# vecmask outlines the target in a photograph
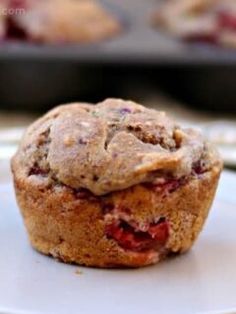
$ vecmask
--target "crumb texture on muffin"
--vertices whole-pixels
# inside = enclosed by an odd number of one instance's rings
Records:
[[[165,115],[165,113],[146,108],[133,102],[116,99],[109,99],[96,105],[84,103],[76,103],[55,108],[29,127],[12,162],[12,167],[17,198],[32,245],[41,252],[51,255],[66,262],[73,262],[86,265],[104,267],[127,266],[136,267],[155,263],[169,255],[187,251],[192,245],[202,228],[213,199],[222,167],[222,163],[215,149],[194,130],[182,128]]]

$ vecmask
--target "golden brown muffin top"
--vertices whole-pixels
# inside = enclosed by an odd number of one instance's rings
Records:
[[[146,108],[131,101],[126,101],[119,99],[108,99],[103,102],[93,105],[81,103],[70,104],[58,107],[48,113],[29,127],[23,139],[19,149],[13,160],[14,169],[18,169],[19,175],[33,179],[43,177],[68,186],[75,189],[85,188],[97,195],[102,195],[114,191],[124,189],[143,182],[157,182],[165,176],[180,178],[191,175],[194,169],[201,172],[209,170],[215,163],[219,163],[220,159],[214,149],[203,139],[199,133],[193,130],[180,128],[177,124],[167,117],[165,113]]]

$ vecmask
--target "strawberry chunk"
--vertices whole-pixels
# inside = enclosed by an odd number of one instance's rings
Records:
[[[27,1],[25,0],[9,0],[9,5],[8,5],[10,9],[25,9],[27,6]]]
[[[14,20],[10,15],[6,20],[6,38],[9,39],[22,40],[27,39],[27,35],[25,31],[16,24]]]
[[[150,226],[148,232],[152,237],[154,239],[160,243],[164,245],[169,235],[169,226],[167,222],[165,221],[159,223],[158,224],[154,224]]]
[[[189,36],[185,36],[183,39],[188,42],[199,42],[212,44],[216,44],[218,41],[218,36],[217,32],[213,32],[211,33],[206,34],[204,33],[200,33],[192,34]]]
[[[169,223],[161,218],[160,222],[151,224],[146,232],[140,230],[130,225],[126,222],[122,220],[118,220],[106,226],[106,233],[107,237],[116,240],[121,247],[125,249],[136,251],[143,251],[158,248],[164,246],[168,239],[169,235]]]
[[[184,178],[178,179],[170,178],[161,183],[148,182],[143,184],[146,188],[151,189],[156,192],[159,193],[163,193],[167,194],[171,193],[175,191],[180,187],[182,186],[184,182]]]
[[[169,193],[173,192],[179,188],[181,184],[181,181],[176,179],[176,180],[175,179],[171,180],[170,180],[163,184],[164,185],[157,186],[157,190],[158,188],[163,189],[169,192]]]
[[[219,13],[218,18],[218,24],[221,30],[222,29],[235,30],[236,32],[236,13],[234,12],[223,11]]]

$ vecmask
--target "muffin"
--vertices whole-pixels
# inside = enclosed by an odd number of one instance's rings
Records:
[[[57,107],[29,127],[24,136],[17,152],[11,161],[17,199],[32,246],[38,251],[56,258],[64,262],[97,267],[138,267],[155,263],[171,255],[186,252],[193,244],[202,228],[213,200],[222,167],[222,162],[215,149],[195,130],[182,128],[163,113],[146,108],[133,102],[116,99],[108,99],[96,105],[77,103]]]
[[[14,26],[14,30],[18,30],[15,37],[17,38],[17,33],[24,34],[25,40],[48,43],[68,42],[75,43],[94,42],[115,36],[121,31],[121,26],[118,20],[109,13],[101,6],[96,2],[92,0],[12,0],[8,0],[9,6],[16,9],[18,8],[24,9],[24,14],[16,14],[11,16],[9,20],[10,27]],[[23,39],[21,35],[19,39]]]
[[[200,42],[205,42],[232,47],[236,47],[236,4],[234,0],[225,0],[224,2],[217,0],[169,0],[161,6],[154,16],[153,21],[154,25],[166,30],[177,37],[187,41]]]

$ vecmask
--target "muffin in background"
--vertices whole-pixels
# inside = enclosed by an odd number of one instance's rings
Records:
[[[236,2],[233,0],[227,0],[223,1],[217,0],[166,0],[163,4],[157,11],[153,18],[153,24],[175,36],[186,41],[201,42],[205,42],[232,48],[236,48]]]
[[[222,168],[222,162],[216,150],[197,131],[182,128],[161,112],[146,108],[133,102],[116,99],[109,99],[96,105],[77,103],[57,107],[30,126],[23,138],[17,153],[11,161],[17,199],[32,246],[39,251],[65,262],[89,266],[106,267],[138,267],[156,263],[170,255],[186,252],[192,246],[204,224],[214,197],[218,181]]]
[[[8,18],[7,25],[10,29],[9,37],[14,37],[17,39],[25,39],[23,40],[45,43],[83,43],[96,42],[105,39],[111,38],[121,32],[121,25],[117,18],[110,13],[101,5],[97,1],[89,0],[7,0],[8,6],[10,8],[25,10],[23,14],[14,14]]]

